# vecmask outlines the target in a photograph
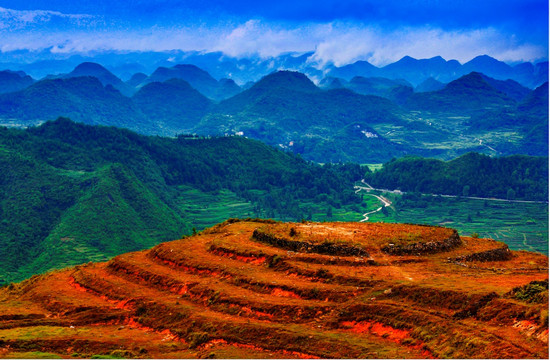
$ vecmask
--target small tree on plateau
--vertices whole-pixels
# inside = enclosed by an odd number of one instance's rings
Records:
[[[470,191],[470,187],[469,185],[465,185],[463,188],[462,192],[462,196],[466,197],[469,196]]]
[[[507,198],[508,200],[512,200],[514,199],[516,194],[514,190],[510,188],[509,188],[507,192]]]

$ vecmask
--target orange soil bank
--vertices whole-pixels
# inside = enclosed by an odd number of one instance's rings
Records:
[[[282,223],[266,220],[229,220],[192,237],[161,244],[150,250],[121,255],[106,263],[88,264],[49,273],[0,289],[0,357],[37,357],[53,355],[66,358],[88,358],[96,355],[133,358],[527,358],[548,358],[548,258],[540,254],[509,251],[505,244],[489,239],[460,238],[453,229],[404,224],[334,223]]]

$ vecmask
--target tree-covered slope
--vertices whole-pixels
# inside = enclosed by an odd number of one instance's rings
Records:
[[[80,64],[76,67],[69,73],[62,76],[63,78],[86,77],[94,77],[98,79],[104,86],[110,85],[112,86],[126,96],[130,96],[134,91],[131,86],[125,83],[107,69],[101,65],[96,63],[90,62],[85,62]]]
[[[5,93],[13,92],[21,90],[33,84],[34,80],[29,76],[22,72],[11,71],[9,70],[0,71],[0,94]]]
[[[212,104],[210,100],[189,85],[186,81],[178,79],[171,79],[161,83],[156,82],[149,83],[141,88],[131,99],[142,112],[151,119],[155,119],[158,124],[166,129],[176,132],[193,128],[207,112],[210,108]]]
[[[509,131],[513,131],[522,135],[523,139],[519,144],[513,145],[510,144],[501,146],[498,149],[505,154],[522,154],[540,156],[544,156],[548,155],[548,118],[549,114],[548,109],[548,81],[529,93],[516,106],[508,107],[496,110],[483,111],[472,115],[470,119],[466,123],[469,127],[469,133]]]
[[[64,169],[49,165],[18,146],[10,146],[7,140],[28,142],[30,138],[12,137],[3,133],[0,154],[0,168],[5,175],[0,182],[0,212],[2,220],[0,224],[0,281],[23,278],[53,268],[58,268],[84,262],[105,260],[130,248],[135,250],[148,247],[163,241],[173,239],[190,232],[191,226],[178,214],[164,203],[125,167],[116,163],[89,171]]]
[[[6,175],[0,178],[0,281],[21,279],[38,272],[93,260],[101,260],[126,251],[145,248],[162,241],[171,240],[191,231],[196,215],[180,204],[188,196],[200,194],[209,201],[215,201],[218,193],[230,194],[241,202],[249,204],[245,213],[231,212],[237,216],[265,216],[297,220],[311,216],[311,212],[355,206],[361,199],[353,192],[353,183],[367,170],[356,165],[316,165],[258,142],[239,137],[205,138],[188,137],[168,138],[142,136],[127,130],[110,127],[89,126],[61,118],[27,130],[0,128],[0,171]]]
[[[453,160],[446,162],[434,159],[407,157],[391,161],[385,164],[381,170],[367,175],[367,181],[374,187],[390,189],[399,189],[406,192],[416,192],[464,196],[491,197],[514,200],[533,200],[548,201],[548,157],[512,156],[495,158],[475,153],[469,153]]]
[[[143,132],[155,132],[159,130],[135,107],[132,101],[110,85],[104,87],[98,79],[93,77],[74,77],[76,78],[45,80],[40,81],[20,91],[0,95],[0,119],[16,119],[20,125],[33,125],[62,116],[70,117],[77,121],[89,124],[100,124],[124,127]]]
[[[38,246],[48,235],[60,218],[63,212],[73,205],[85,183],[73,178],[70,174],[66,174],[28,156],[19,154],[19,150],[6,146],[4,135],[6,130],[2,129],[2,144],[0,148],[0,168],[2,172],[0,179],[0,277],[4,280],[12,278],[22,278],[26,276],[18,276],[17,271],[22,264],[32,261],[37,255]]]
[[[130,170],[119,164],[112,164],[99,169],[89,179],[90,187],[80,193],[74,204],[63,212],[53,228],[36,249],[38,255],[28,264],[19,269],[20,273],[32,274],[39,273],[46,269],[62,267],[71,264],[93,261],[102,261],[131,249],[136,250],[147,248],[169,239],[179,238],[183,234],[190,233],[191,228],[181,215],[172,209],[142,183]]]
[[[514,99],[506,94],[504,91],[511,92],[516,96],[519,91],[521,94],[521,87],[515,87],[505,82],[498,82],[493,79],[488,79],[484,74],[473,72],[449,83],[441,90],[432,92],[418,93],[413,94],[407,101],[407,107],[414,110],[421,110],[445,112],[457,112],[463,114],[478,111],[481,109],[491,109],[512,106],[516,103]],[[494,87],[497,83],[501,87],[503,91]]]
[[[174,78],[183,80],[187,82],[195,89],[208,98],[219,101],[230,97],[240,92],[240,88],[232,80],[224,79],[218,81],[212,77],[209,73],[194,65],[186,64],[179,64],[169,68],[163,67],[157,68],[143,83],[154,82],[163,82]]]
[[[317,87],[303,74],[287,71],[281,71],[265,77],[249,89],[221,103],[196,126],[196,131],[200,133],[242,133],[247,136],[303,154],[306,158],[320,162],[330,161],[321,152],[315,150],[320,142],[330,143],[338,152],[342,150],[346,153],[342,160],[347,159],[362,163],[378,158],[376,154],[378,141],[363,137],[344,139],[337,135],[347,126],[357,124],[377,136],[379,141],[384,138],[371,128],[373,124],[390,123],[397,125],[405,125],[395,114],[401,111],[390,101],[381,97],[361,95],[346,89],[323,91]],[[387,141],[385,160],[404,153],[395,145]],[[349,141],[363,143],[352,146],[365,150],[357,153],[346,152]],[[338,161],[338,156],[332,160]]]

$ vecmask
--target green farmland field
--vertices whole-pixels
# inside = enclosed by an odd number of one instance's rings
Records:
[[[388,208],[387,215],[380,212],[371,215],[369,221],[412,223],[418,223],[451,227],[457,229],[461,235],[469,236],[476,233],[481,237],[491,238],[507,243],[512,250],[528,250],[548,254],[549,224],[548,218],[549,214],[548,203],[532,203],[510,202],[491,200],[482,200],[459,198],[449,198],[426,196],[421,196],[420,200],[404,200],[402,195],[384,193],[385,197],[392,201],[392,206]],[[378,201],[373,197],[368,197],[368,201]]]

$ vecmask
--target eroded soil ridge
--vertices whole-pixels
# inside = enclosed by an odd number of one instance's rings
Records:
[[[541,254],[511,251],[502,243],[489,239],[461,238],[454,229],[405,224],[351,223],[281,223],[263,220],[236,220],[232,219],[191,237],[161,244],[149,250],[120,255],[105,263],[87,264],[42,275],[0,289],[0,357],[88,357],[98,356],[140,358],[536,358],[548,358],[548,258]]]

